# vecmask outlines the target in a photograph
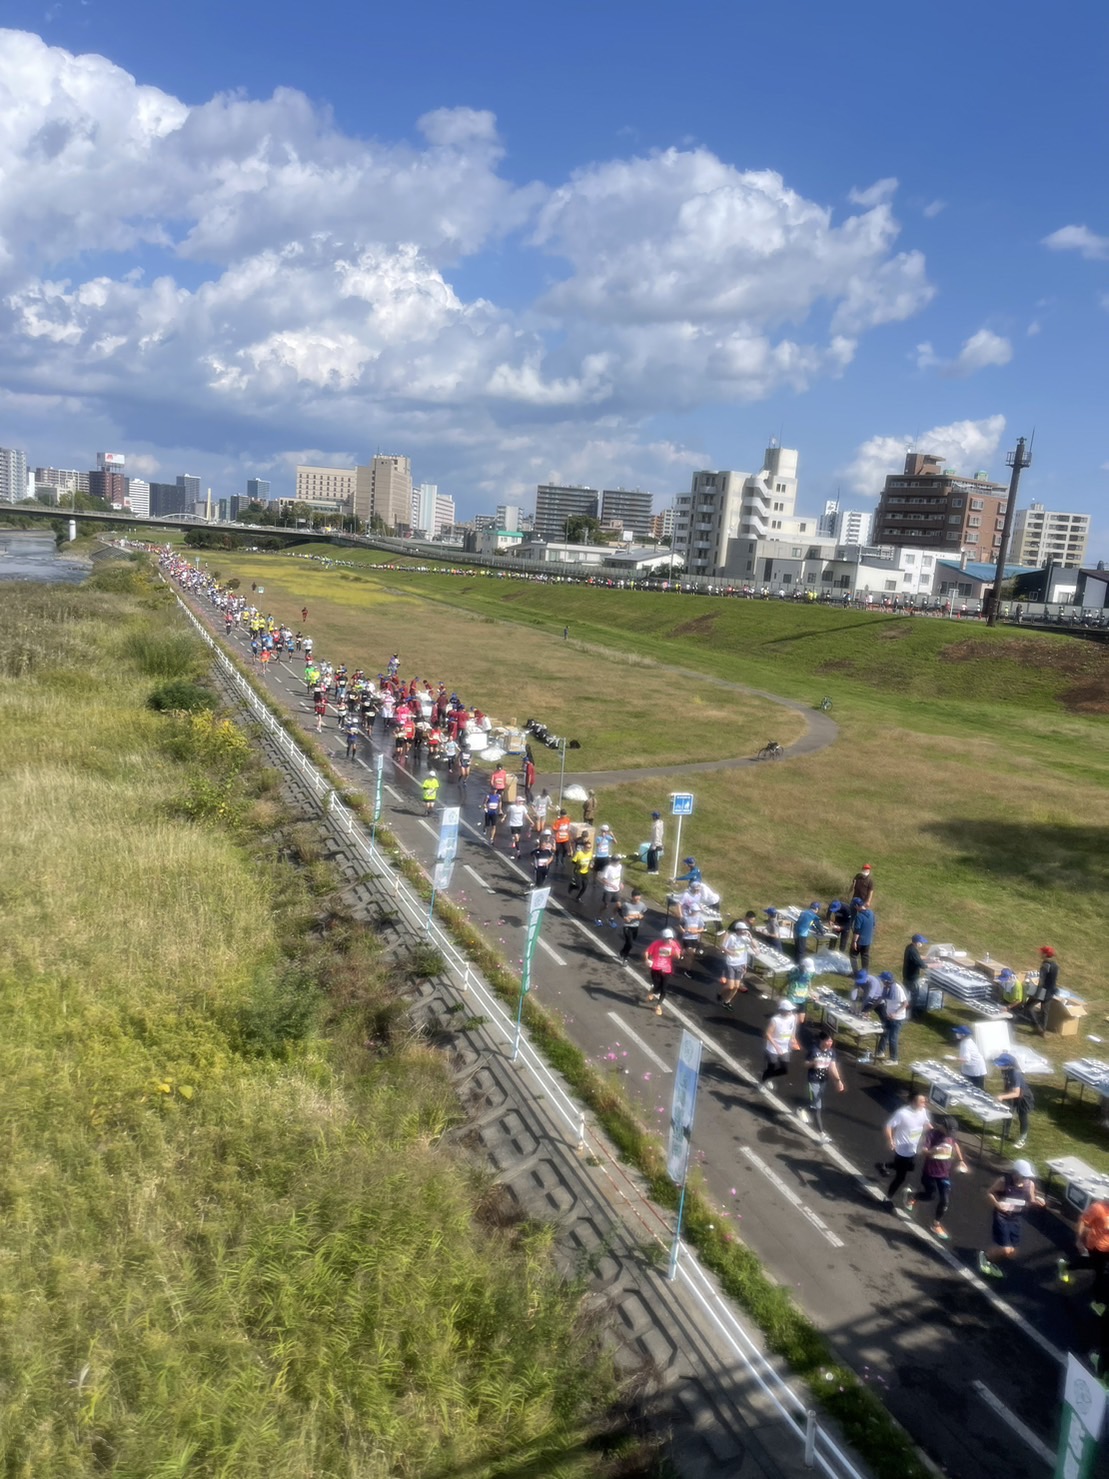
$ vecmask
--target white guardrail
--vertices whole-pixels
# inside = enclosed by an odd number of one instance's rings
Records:
[[[415,929],[441,951],[450,979],[469,1000],[478,1003],[490,1023],[503,1034],[503,1043],[511,1049],[516,1023],[482,975],[434,918],[429,918],[429,906],[369,836],[364,825],[255,690],[179,594],[181,608],[254,715],[277,741],[311,788],[326,820],[389,882],[396,907]],[[866,1479],[817,1420],[814,1413],[765,1357],[691,1249],[683,1241],[676,1275],[804,1448],[804,1462],[832,1479]],[[517,1061],[532,1074],[546,1104],[553,1107],[576,1139],[576,1147],[607,1166],[612,1156],[608,1147],[589,1133],[584,1109],[574,1101],[522,1030]],[[652,1207],[660,1243],[665,1247],[670,1235],[658,1210]]]

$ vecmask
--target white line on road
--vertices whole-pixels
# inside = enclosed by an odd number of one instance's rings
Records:
[[[667,1074],[672,1073],[672,1067],[661,1058],[615,1011],[610,1011],[606,1014],[619,1028],[624,1035],[632,1040],[651,1061]]]
[[[396,801],[400,802],[404,800],[404,797],[388,783],[383,783],[384,788]]]
[[[439,834],[437,829],[428,821],[420,817],[419,824],[437,839]]]
[[[800,1196],[769,1166],[748,1146],[742,1146],[742,1153],[762,1174],[820,1233],[834,1248],[843,1248],[844,1243],[813,1210],[807,1207]]]
[[[464,864],[463,869],[488,893],[492,894],[496,892],[470,865]]]
[[[981,1380],[976,1379],[972,1383],[972,1388],[1011,1430],[1048,1465],[1054,1467],[1056,1457],[1049,1447],[990,1390]]]
[[[544,950],[546,954],[552,958],[557,965],[564,967],[567,965],[566,960],[560,955],[540,936],[538,940],[539,947]]]

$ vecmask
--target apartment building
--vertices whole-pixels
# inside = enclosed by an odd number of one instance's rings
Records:
[[[599,518],[603,524],[620,528],[641,540],[650,537],[652,519],[653,494],[641,490],[605,489],[601,493]]]
[[[352,505],[354,499],[357,474],[356,468],[328,467],[309,465],[297,465],[295,476],[294,502],[302,502],[314,507],[319,504],[326,504],[330,510],[338,504]]]
[[[1084,564],[1092,520],[1088,514],[1046,510],[1043,504],[1033,502],[1027,509],[1018,510],[1015,515],[1011,554],[1014,563],[1021,566],[1041,568],[1052,562],[1068,568],[1079,568]]]
[[[953,469],[943,467],[941,459],[929,454],[908,453],[903,473],[887,476],[873,525],[872,540],[876,545],[911,546],[944,549],[955,554],[965,550],[972,559],[996,560],[1000,553],[1008,491],[1007,486],[991,482],[983,471],[970,478],[958,475]]]
[[[569,485],[538,485],[537,490],[535,520],[535,534],[542,540],[564,540],[566,520],[574,516],[599,517],[599,491],[588,487]]]
[[[0,502],[9,503],[18,503],[28,496],[28,469],[26,453],[22,450],[0,447]]]
[[[759,542],[817,538],[818,518],[796,515],[798,452],[772,443],[766,450],[762,469],[756,475],[733,471],[700,471],[693,473],[690,492],[679,496],[675,505],[672,545],[689,573],[708,576],[722,574],[734,564],[739,552],[729,552],[733,540],[743,542],[743,561],[754,557],[753,549]]]

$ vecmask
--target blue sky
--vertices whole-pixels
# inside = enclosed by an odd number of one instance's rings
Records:
[[[812,512],[838,490],[845,505],[868,507],[909,444],[1004,477],[1004,451],[1036,428],[1035,459],[1021,498],[1095,514],[1094,556],[1109,557],[1109,445],[1104,434],[1109,362],[1109,127],[1106,104],[1109,22],[1104,5],[854,6],[604,3],[384,6],[197,3],[164,9],[126,0],[26,4],[8,0],[0,55],[0,443],[26,447],[34,462],[89,466],[97,449],[119,450],[155,478],[190,470],[226,493],[258,473],[286,492],[299,459],[344,463],[380,450],[408,452],[415,476],[454,494],[462,515],[533,497],[538,480],[649,487],[663,504],[702,466],[756,470],[770,435],[801,449],[801,505]]]

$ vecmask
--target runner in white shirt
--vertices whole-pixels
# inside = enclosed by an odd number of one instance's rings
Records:
[[[749,953],[750,933],[740,920],[735,920],[730,926],[721,943],[724,960],[720,982],[722,990],[716,1001],[730,1010],[735,996],[741,992],[746,993],[748,989],[742,982],[749,963]]]
[[[607,863],[600,875],[602,890],[600,914],[595,923],[600,926],[607,917],[611,928],[617,928],[619,924],[618,913],[623,881],[623,864],[617,857]],[[613,911],[609,917],[610,904]]]
[[[546,818],[552,804],[552,799],[548,791],[545,787],[538,797],[531,802],[531,813],[534,826],[537,832],[542,832],[547,825]]]
[[[513,856],[518,858],[522,831],[527,821],[527,809],[525,803],[521,800],[510,802],[506,810],[506,816],[510,832],[511,850]]]
[[[775,1090],[773,1079],[788,1074],[790,1052],[800,1047],[795,1033],[797,1020],[791,1001],[784,999],[779,1002],[775,1013],[769,1023],[764,1036],[765,1052],[765,1066],[758,1088],[759,1092],[773,1094]]]
[[[907,1103],[890,1117],[885,1126],[885,1137],[893,1159],[876,1163],[878,1171],[882,1177],[892,1170],[893,1176],[884,1201],[888,1209],[895,1205],[894,1199],[915,1167],[915,1160],[922,1137],[931,1124],[926,1095],[922,1092],[914,1092]]]

